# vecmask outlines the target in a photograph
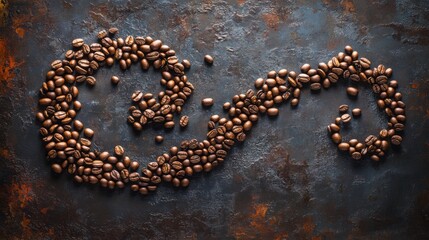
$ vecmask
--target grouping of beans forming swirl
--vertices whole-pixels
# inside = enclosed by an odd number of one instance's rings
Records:
[[[93,131],[76,118],[83,105],[77,100],[79,93],[78,87],[84,85],[94,86],[96,82],[95,73],[100,67],[112,67],[117,62],[120,68],[125,71],[135,64],[139,64],[144,72],[153,66],[161,75],[161,84],[166,88],[157,95],[137,91],[132,94],[132,103],[127,120],[136,131],[142,131],[146,125],[160,124],[167,128],[175,128],[174,115],[181,115],[183,105],[195,89],[184,73],[192,66],[188,60],[180,61],[177,57],[175,51],[161,41],[150,37],[128,36],[124,39],[114,37],[119,31],[115,28],[98,32],[98,43],[87,44],[81,39],[72,40],[72,49],[65,52],[65,59],[53,61],[40,90],[39,111],[36,116],[41,125],[40,132],[47,154],[47,158],[54,172],[59,174],[64,171],[73,176],[74,182],[96,184],[111,189],[128,187],[144,195],[156,190],[160,182],[170,182],[176,187],[188,187],[192,175],[202,172],[209,172],[225,160],[230,149],[238,142],[245,141],[246,135],[261,116],[277,117],[279,111],[277,106],[289,101],[293,108],[299,104],[301,91],[309,87],[312,93],[328,88],[339,81],[351,81],[351,86],[347,88],[347,94],[353,97],[359,95],[358,84],[369,84],[373,92],[378,98],[377,105],[388,117],[388,125],[377,134],[370,135],[362,141],[356,139],[344,140],[340,134],[341,128],[350,122],[353,117],[359,117],[361,109],[353,109],[350,116],[347,104],[339,107],[340,115],[328,128],[332,141],[337,145],[339,150],[347,152],[356,161],[366,158],[379,162],[391,145],[400,145],[402,141],[401,135],[406,118],[401,93],[397,92],[398,82],[390,79],[393,70],[382,65],[372,68],[370,60],[361,57],[349,46],[326,63],[320,63],[314,68],[305,63],[298,72],[283,70],[269,72],[266,78],[258,78],[254,84],[255,89],[233,96],[232,101],[223,105],[224,110],[228,112],[228,118],[223,118],[218,115],[211,116],[208,125],[207,138],[201,141],[194,139],[182,141],[179,146],[174,146],[143,167],[136,161],[132,161],[126,154],[123,146],[117,145],[112,152],[95,150],[92,146]],[[184,114],[180,119],[179,126],[185,128],[189,120]],[[112,76],[112,84],[119,84],[119,77]],[[211,65],[213,58],[206,57],[206,62]],[[210,100],[203,100],[203,105],[210,105]]]

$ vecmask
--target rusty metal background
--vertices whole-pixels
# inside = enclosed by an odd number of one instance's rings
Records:
[[[351,0],[295,1],[223,0],[185,1],[95,1],[1,0],[0,8],[0,239],[308,239],[424,239],[429,237],[429,73],[427,59],[429,55],[429,1],[385,0],[369,2]],[[92,186],[76,186],[65,173],[58,177],[51,173],[33,116],[37,110],[38,90],[51,61],[62,57],[74,38],[81,37],[92,43],[98,30],[113,26],[120,28],[120,35],[147,35],[161,39],[175,50],[180,58],[189,58],[193,65],[187,76],[197,89],[183,111],[190,116],[190,127],[182,131],[177,127],[172,131],[149,128],[139,135],[133,134],[125,119],[131,93],[138,89],[150,92],[161,91],[157,72],[141,73],[138,66],[126,73],[121,73],[118,68],[104,69],[97,73],[97,86],[92,90],[82,87],[80,99],[85,105],[79,116],[86,125],[96,130],[95,143],[101,149],[112,149],[115,144],[122,144],[133,159],[146,163],[183,139],[204,138],[210,114],[224,114],[221,105],[235,94],[245,92],[256,78],[265,76],[268,71],[284,68],[295,70],[304,63],[316,64],[325,61],[349,44],[374,63],[381,63],[393,68],[406,102],[408,122],[402,148],[390,151],[385,161],[375,165],[368,160],[357,163],[339,153],[328,138],[325,127],[337,116],[337,107],[343,102],[363,109],[363,118],[353,121],[346,137],[363,137],[384,127],[387,119],[376,109],[375,100],[369,89],[362,87],[357,102],[347,99],[344,83],[315,95],[306,90],[298,109],[291,109],[289,105],[281,106],[279,118],[274,119],[262,118],[244,144],[234,148],[223,165],[210,173],[194,177],[186,190],[177,190],[165,184],[155,194],[145,198],[129,193],[129,189],[109,191]],[[202,97],[214,97],[215,104],[209,111],[200,107]],[[213,67],[206,67],[201,60],[206,53],[216,58]],[[109,78],[118,73],[123,79],[117,88],[110,86]],[[155,145],[154,138],[159,133],[167,138],[162,145]]]

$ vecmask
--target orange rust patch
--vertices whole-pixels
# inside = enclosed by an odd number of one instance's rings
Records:
[[[276,240],[284,240],[288,239],[288,234],[286,233],[281,233],[277,234],[274,238]]]
[[[25,34],[25,32],[24,28],[19,27],[15,29],[15,31],[21,39],[22,38],[23,38]]]
[[[237,0],[237,1],[239,5],[243,5],[246,1],[247,0]]]
[[[307,217],[304,219],[303,230],[306,232],[304,233],[310,234],[314,231],[315,225],[313,222],[313,219],[311,217]]]
[[[356,8],[352,0],[342,0],[341,3],[340,3],[344,10],[344,11],[348,13],[352,13],[356,11]]]
[[[276,30],[277,30],[280,22],[280,18],[277,14],[273,13],[264,13],[262,17],[268,27],[273,29]]]
[[[412,89],[417,89],[419,86],[419,84],[414,83],[410,85]]]
[[[12,184],[9,189],[9,202],[8,200],[9,211],[13,218],[14,215],[15,217],[15,213],[20,209],[24,209],[29,202],[32,201],[32,197],[30,193],[31,192],[31,188],[28,184],[24,183],[12,183]]]
[[[0,151],[0,157],[7,160],[11,159],[12,157],[10,150],[7,148],[2,148]]]
[[[17,62],[14,57],[10,54],[7,43],[4,39],[0,39],[0,93],[5,93],[5,92],[13,87],[12,80],[15,76],[15,74],[14,69],[22,64],[24,62]]]
[[[48,211],[49,208],[45,207],[46,208],[41,208],[40,211],[43,215],[46,215]]]
[[[21,221],[22,233],[24,239],[29,239],[31,237],[32,233],[30,226],[29,226],[31,222],[29,218],[24,214]]]
[[[9,13],[8,12],[8,2],[6,1],[0,1],[0,27],[4,27],[6,24]]]

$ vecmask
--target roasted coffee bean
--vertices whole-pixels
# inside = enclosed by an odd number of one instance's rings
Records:
[[[204,60],[207,64],[212,65],[214,60],[212,56],[208,55],[205,55],[204,58]]]
[[[391,138],[391,143],[394,145],[400,145],[402,142],[402,137],[398,135],[393,135]]]
[[[280,111],[276,108],[268,108],[267,111],[267,115],[271,117],[277,116],[279,112]]]
[[[348,114],[343,114],[341,117],[341,121],[344,123],[349,123],[351,120],[351,116]]]
[[[332,134],[331,138],[333,142],[337,144],[341,143],[342,139],[341,135],[339,133],[335,133],[333,134]]]
[[[361,109],[357,108],[354,108],[352,111],[352,115],[355,117],[360,117],[361,115]]]
[[[214,102],[213,98],[205,98],[201,101],[203,102],[201,102],[204,107],[210,107],[212,106]]]
[[[344,113],[348,112],[349,108],[349,106],[345,104],[339,106],[339,111],[340,113]]]
[[[179,121],[180,126],[184,128],[185,127],[187,126],[189,121],[189,117],[185,115],[181,117]]]
[[[119,145],[117,145],[116,147],[115,145],[114,151],[117,156],[123,156],[125,151],[123,147]]]
[[[75,38],[72,42],[73,47],[77,48],[83,46],[84,43],[83,39],[79,38],[76,39]]]
[[[353,87],[348,87],[346,91],[349,96],[356,97],[358,95],[359,91],[357,88]]]
[[[365,140],[366,147],[367,146],[369,146],[375,143],[376,140],[377,142],[377,137],[373,135],[369,135]]]
[[[344,151],[348,151],[350,147],[349,143],[343,142],[338,145],[339,150]]]
[[[155,137],[155,141],[158,143],[159,143],[163,142],[164,138],[165,137],[159,135]]]

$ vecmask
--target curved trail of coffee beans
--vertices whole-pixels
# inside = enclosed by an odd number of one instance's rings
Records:
[[[174,128],[173,114],[180,114],[187,99],[195,89],[183,72],[191,66],[188,60],[179,61],[174,51],[160,40],[155,40],[150,37],[140,37],[112,38],[117,32],[116,27],[108,31],[102,30],[98,35],[98,43],[87,44],[81,39],[72,40],[73,49],[66,52],[64,60],[54,60],[41,89],[39,103],[41,111],[37,113],[37,118],[41,123],[40,133],[53,171],[60,174],[65,169],[77,183],[88,182],[110,188],[122,188],[129,184],[132,191],[137,191],[144,195],[155,190],[162,181],[171,183],[176,187],[188,187],[191,176],[199,172],[208,172],[224,161],[230,149],[238,142],[244,141],[247,133],[263,114],[276,118],[279,112],[277,106],[289,100],[292,107],[297,106],[300,100],[301,90],[309,86],[312,92],[317,92],[341,81],[350,80],[354,86],[347,88],[347,95],[356,96],[360,91],[355,87],[360,83],[369,84],[378,98],[377,105],[384,110],[389,119],[386,129],[382,129],[378,134],[369,136],[362,142],[356,139],[344,141],[340,134],[341,126],[350,122],[352,118],[346,105],[339,106],[340,116],[327,127],[333,142],[337,145],[339,150],[348,152],[353,159],[359,160],[367,156],[377,162],[383,157],[391,144],[396,145],[401,144],[405,120],[405,105],[402,101],[402,95],[397,90],[397,81],[390,79],[393,70],[382,65],[372,68],[369,59],[358,57],[358,53],[349,46],[326,63],[320,63],[316,69],[307,64],[302,65],[299,73],[284,69],[269,72],[266,79],[258,78],[255,82],[256,91],[251,90],[233,97],[231,102],[225,103],[223,107],[228,112],[229,118],[222,118],[217,115],[211,116],[208,126],[207,138],[201,142],[195,139],[182,141],[179,147],[175,146],[139,171],[139,163],[126,156],[124,148],[118,144],[112,154],[107,151],[100,152],[91,148],[94,131],[84,127],[83,123],[75,118],[82,105],[77,99],[79,93],[78,86],[84,82],[90,86],[95,86],[96,80],[92,75],[101,67],[110,67],[117,61],[121,69],[125,70],[135,63],[140,63],[142,69],[147,70],[152,66],[162,74],[161,84],[165,86],[165,90],[156,95],[137,91],[132,94],[132,105],[129,110],[128,122],[139,132],[146,124],[161,124],[167,128]],[[185,127],[189,121],[187,115],[180,118],[180,126]],[[352,113],[355,118],[360,115],[360,109],[354,109]],[[114,77],[112,83],[117,84],[119,79]]]

